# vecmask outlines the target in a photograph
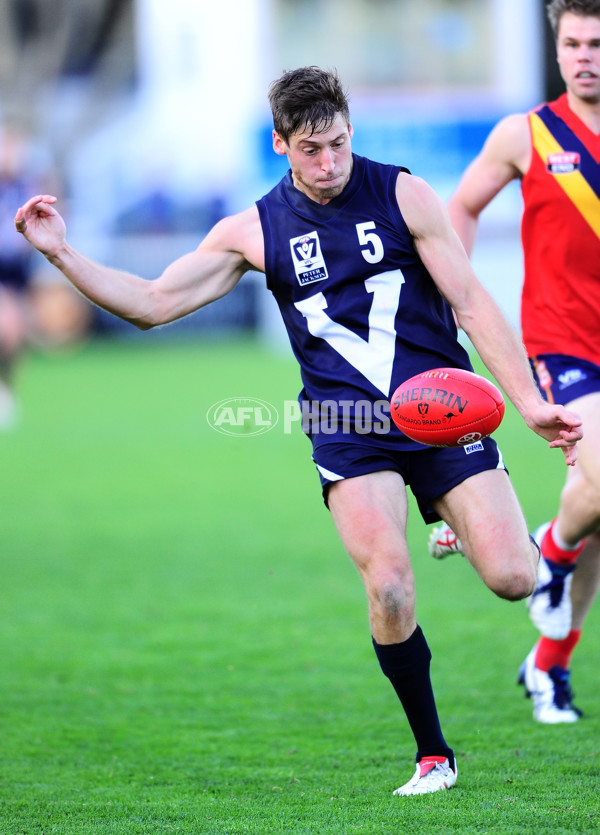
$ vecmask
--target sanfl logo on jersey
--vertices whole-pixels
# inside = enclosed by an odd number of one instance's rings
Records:
[[[578,368],[572,368],[558,375],[558,380],[560,384],[560,389],[564,389],[581,381],[587,379],[587,376],[584,371]]]
[[[324,280],[329,276],[322,253],[318,233],[314,231],[304,235],[290,239],[290,246],[296,275],[300,285],[304,285]]]
[[[580,166],[580,154],[577,152],[563,152],[559,153],[549,154],[547,158],[547,169],[550,174],[566,174],[579,170]]]

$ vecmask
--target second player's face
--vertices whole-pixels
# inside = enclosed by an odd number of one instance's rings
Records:
[[[352,126],[348,124],[342,115],[338,114],[332,124],[326,131],[319,133],[302,132],[292,135],[287,143],[274,131],[274,148],[277,153],[286,155],[291,168],[294,185],[309,197],[317,202],[324,204],[340,194],[348,183],[352,170],[352,155],[351,148]]]
[[[585,101],[596,102],[600,101],[600,18],[576,15],[570,12],[565,12],[560,19],[557,42],[557,57],[562,76],[569,91],[577,97]]]

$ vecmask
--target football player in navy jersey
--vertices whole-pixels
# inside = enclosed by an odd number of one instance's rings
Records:
[[[144,330],[173,321],[225,295],[249,269],[262,271],[279,304],[302,375],[300,401],[325,499],[343,543],[363,578],[368,599],[372,640],[381,668],[396,690],[416,741],[416,772],[395,794],[422,794],[449,788],[457,781],[456,759],[440,728],[430,677],[430,649],[416,620],[414,579],[407,543],[407,485],[413,491],[425,520],[444,519],[468,545],[469,558],[488,587],[501,598],[518,601],[533,592],[539,558],[495,442],[490,438],[470,448],[426,448],[406,438],[391,422],[374,419],[399,383],[418,372],[442,366],[471,368],[468,356],[459,344],[451,308],[485,363],[530,428],[564,453],[567,465],[576,461],[576,442],[582,437],[579,416],[540,398],[519,338],[476,277],[439,197],[425,182],[397,166],[381,165],[351,153],[352,132],[346,96],[336,72],[307,66],[284,74],[270,87],[274,151],[288,158],[290,169],[280,183],[254,206],[218,222],[194,251],[174,261],[157,279],[148,280],[93,262],[67,244],[65,226],[51,195],[35,195],[16,212],[15,227],[91,301]],[[336,423],[331,404],[344,418]]]

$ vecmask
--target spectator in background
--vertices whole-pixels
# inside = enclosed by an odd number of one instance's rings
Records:
[[[19,360],[26,348],[32,341],[46,347],[77,339],[88,329],[91,319],[91,307],[66,281],[57,282],[54,271],[49,271],[44,259],[38,256],[14,229],[14,206],[23,202],[32,190],[49,188],[59,191],[58,178],[47,157],[26,130],[16,123],[0,123],[0,431],[13,428],[18,416],[18,407],[15,391],[15,376]]]
[[[16,401],[14,391],[14,381],[15,365],[27,342],[30,327],[27,293],[33,271],[34,259],[31,248],[27,246],[20,235],[15,235],[13,219],[15,201],[21,202],[34,186],[34,178],[28,174],[28,140],[24,132],[16,125],[0,125],[0,429],[11,428],[16,418]]]

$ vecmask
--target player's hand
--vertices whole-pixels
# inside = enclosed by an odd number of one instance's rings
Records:
[[[577,443],[583,435],[581,418],[577,414],[566,409],[562,406],[544,403],[538,407],[534,414],[531,428],[543,437],[549,441],[550,448],[561,448],[565,456],[566,464],[570,466],[574,465],[577,459]]]
[[[26,202],[22,207],[18,209],[14,220],[16,230],[22,234],[32,245],[46,256],[50,256],[57,251],[65,240],[66,232],[66,227],[63,219],[53,206],[57,198],[51,195],[37,195]]]

